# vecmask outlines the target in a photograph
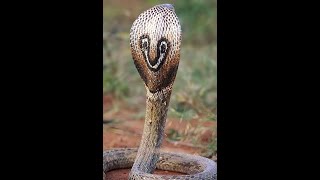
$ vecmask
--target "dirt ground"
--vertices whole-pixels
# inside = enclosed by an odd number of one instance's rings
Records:
[[[139,120],[131,118],[138,112],[133,108],[127,108],[116,111],[113,111],[113,104],[115,100],[110,96],[105,96],[103,101],[104,105],[104,112],[103,119],[104,117],[103,136],[103,150],[115,148],[138,147],[140,142],[143,129],[144,122],[144,118],[138,119]],[[181,152],[198,155],[205,151],[204,147],[196,146],[191,143],[176,141],[178,142],[171,142],[168,138],[164,138],[163,143],[161,149],[162,151]],[[174,129],[178,131],[183,131],[187,126],[187,122],[181,121],[168,117],[165,132],[167,134],[169,129]],[[127,179],[130,169],[122,169],[118,170],[114,170],[107,173],[107,179],[114,180],[123,180]],[[198,125],[200,124],[206,127],[213,127],[209,129],[214,129],[217,123],[213,121],[200,122],[197,118],[191,121],[191,125]],[[199,137],[200,144],[206,144],[212,137],[212,131],[206,131]],[[155,174],[166,174],[179,175],[180,173],[157,170],[156,169]],[[216,156],[213,156],[207,158],[211,158],[216,161]]]

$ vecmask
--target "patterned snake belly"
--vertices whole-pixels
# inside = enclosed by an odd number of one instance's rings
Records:
[[[163,180],[174,179],[185,180],[189,179],[202,180],[213,180],[217,179],[217,167],[215,161],[202,157],[188,154],[180,153],[161,152],[160,149],[162,142],[169,104],[173,85],[178,68],[180,57],[181,35],[181,29],[179,20],[172,5],[170,4],[161,4],[153,7],[140,14],[133,24],[130,33],[130,44],[133,60],[140,76],[144,82],[146,90],[146,113],[143,133],[139,148],[124,148],[107,150],[103,152],[103,174],[105,180],[105,173],[111,170],[123,168],[132,168],[128,178],[131,180]],[[156,169],[179,172],[187,175],[160,175],[152,174]]]

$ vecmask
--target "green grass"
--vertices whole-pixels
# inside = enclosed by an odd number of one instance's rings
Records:
[[[190,0],[186,1],[175,1],[175,10],[180,20],[182,26],[184,41],[186,43],[191,43],[199,45],[205,45],[209,43],[212,43],[216,41],[216,35],[217,23],[216,17],[217,13],[216,9],[217,5],[217,0]]]
[[[180,112],[190,113],[186,118],[192,118],[192,115],[206,114],[210,113],[214,113],[216,108],[216,92],[217,88],[216,79],[216,72],[217,70],[215,45],[209,45],[201,48],[197,48],[190,46],[186,45],[182,47],[181,58],[177,75],[173,89],[172,100],[171,108],[172,106],[171,112],[175,111]],[[193,113],[189,112],[192,111]]]
[[[181,58],[177,75],[174,83],[170,106],[169,115],[172,116],[185,119],[189,119],[202,114],[211,114],[216,112],[216,91],[217,87],[216,82],[216,72],[215,45],[205,46],[207,47],[196,48],[186,45],[182,45]],[[111,94],[128,102],[134,104],[136,98],[141,98],[141,96],[145,96],[145,87],[133,63],[129,49],[129,46],[125,45],[126,41],[119,41],[118,44],[120,48],[112,50],[110,57],[105,57],[104,62],[105,67],[103,72],[104,76],[104,94]]]

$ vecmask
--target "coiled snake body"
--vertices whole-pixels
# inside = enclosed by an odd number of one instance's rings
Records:
[[[103,174],[105,180],[105,173],[110,170],[122,168],[128,168],[132,167],[128,178],[134,180],[151,179],[157,179],[161,180],[168,179],[178,179],[182,180],[191,179],[201,179],[212,180],[216,179],[216,163],[209,159],[203,157],[181,153],[160,152],[160,148],[162,141],[167,114],[172,88],[178,68],[180,57],[181,33],[181,28],[180,23],[171,4],[157,5],[140,14],[133,24],[130,33],[130,39],[131,51],[134,63],[144,83],[147,92],[146,97],[146,113],[143,133],[141,142],[139,148],[121,148],[108,150],[103,153]],[[156,168],[158,169],[185,173],[186,175],[177,176],[152,174]]]

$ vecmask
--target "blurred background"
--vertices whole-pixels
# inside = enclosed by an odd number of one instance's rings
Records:
[[[216,0],[177,0],[173,1],[155,0],[103,0],[103,29],[104,33],[103,50],[103,64],[104,122],[104,149],[115,147],[137,147],[140,141],[145,113],[145,103],[146,93],[144,85],[133,63],[130,50],[129,39],[129,33],[132,23],[138,16],[141,13],[154,5],[166,3],[174,4],[175,11],[180,21],[182,29],[182,44],[180,64],[174,85],[168,113],[168,118],[165,132],[167,133],[164,142],[163,149],[180,152],[183,151],[204,156],[211,158],[216,158],[216,130],[217,120],[216,113],[217,105],[216,101],[217,97],[217,49],[216,40],[217,24],[216,20],[217,8],[217,4]]]

